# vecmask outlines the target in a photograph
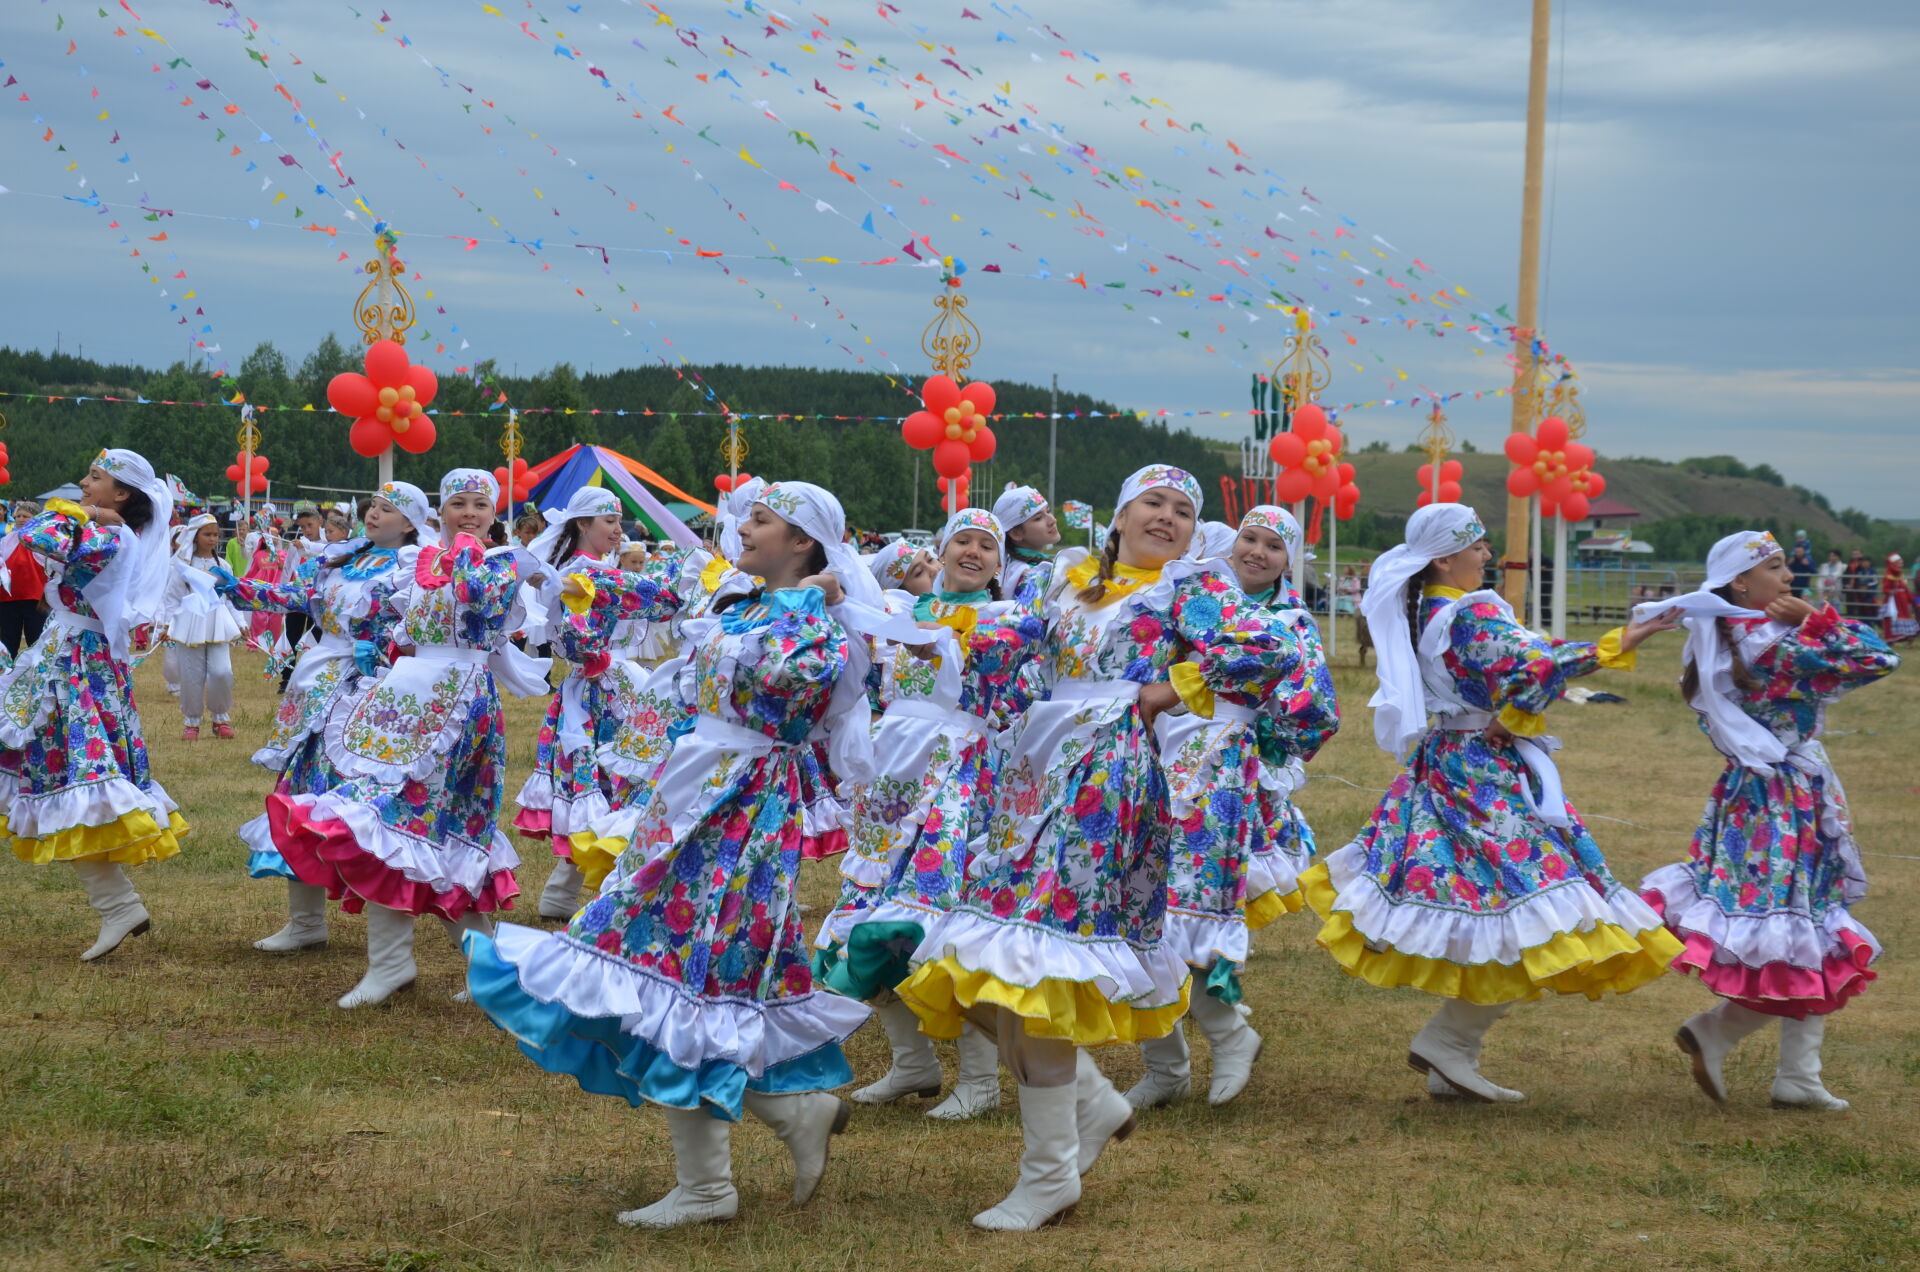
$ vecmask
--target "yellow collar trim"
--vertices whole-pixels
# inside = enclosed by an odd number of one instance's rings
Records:
[[[1423,590],[1423,596],[1428,599],[1439,599],[1452,600],[1462,598],[1468,594],[1464,590],[1444,585],[1431,584],[1425,586]]]
[[[1116,561],[1113,566],[1114,577],[1108,583],[1109,594],[1128,591],[1141,585],[1157,581],[1162,573],[1162,568],[1148,569],[1132,567]],[[1099,559],[1090,557],[1068,571],[1067,580],[1076,589],[1085,587],[1092,583],[1099,570]]]

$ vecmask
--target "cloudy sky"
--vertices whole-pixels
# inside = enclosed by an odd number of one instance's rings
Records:
[[[17,0],[0,10],[0,187],[10,304],[0,311],[0,344],[84,346],[90,357],[163,363],[199,341],[217,366],[268,340],[297,356],[347,319],[374,212],[398,226],[441,374],[488,356],[527,372],[561,359],[598,369],[662,359],[921,369],[918,342],[939,277],[908,254],[958,256],[986,346],[975,371],[987,379],[1047,379],[1140,409],[1242,410],[1249,374],[1277,357],[1288,326],[1273,293],[1306,301],[1330,348],[1336,404],[1463,392],[1447,409],[1457,433],[1492,448],[1507,427],[1505,317],[1515,292],[1529,6],[1521,0],[967,0],[786,4],[280,0]],[[1573,0],[1556,5],[1544,334],[1579,372],[1593,441],[1604,455],[1736,453],[1882,516],[1912,516],[1920,415],[1913,158],[1920,148],[1920,18],[1904,0],[1834,6]],[[1411,441],[1422,414],[1403,405],[1348,413],[1353,440]],[[1237,437],[1245,421],[1199,416],[1193,427]]]

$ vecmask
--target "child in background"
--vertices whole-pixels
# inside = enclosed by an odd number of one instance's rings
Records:
[[[183,740],[198,740],[203,715],[210,713],[215,736],[231,740],[235,735],[230,722],[233,699],[233,674],[229,645],[244,633],[237,611],[217,593],[215,570],[221,530],[211,514],[200,514],[174,530],[175,549],[160,619],[173,661],[184,720]]]

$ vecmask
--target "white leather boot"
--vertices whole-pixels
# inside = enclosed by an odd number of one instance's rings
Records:
[[[1507,1012],[1512,1004],[1488,1006],[1447,998],[1433,1018],[1414,1036],[1408,1054],[1408,1065],[1427,1074],[1438,1070],[1443,1078],[1464,1097],[1487,1102],[1518,1102],[1525,1098],[1522,1092],[1499,1086],[1480,1075],[1479,1058],[1483,1037],[1492,1024]]]
[[[664,1110],[674,1147],[676,1186],[666,1195],[651,1205],[618,1214],[617,1221],[626,1226],[661,1230],[696,1224],[730,1221],[738,1214],[738,1196],[730,1177],[729,1123],[700,1109],[689,1110],[670,1108]]]
[[[942,1083],[942,1070],[931,1040],[919,1032],[916,1014],[896,997],[874,1008],[888,1037],[892,1052],[892,1066],[881,1079],[852,1093],[852,1100],[867,1105],[887,1104],[912,1095],[931,1099],[939,1094]]]
[[[1849,1102],[1834,1096],[1826,1090],[1820,1079],[1822,1046],[1826,1019],[1824,1015],[1814,1015],[1803,1019],[1781,1018],[1781,1040],[1779,1060],[1771,1091],[1772,1104],[1776,1107],[1795,1107],[1830,1112],[1844,1111],[1850,1108]]]
[[[1088,1050],[1081,1047],[1076,1054],[1075,1105],[1076,1132],[1079,1140],[1076,1162],[1077,1173],[1083,1175],[1089,1171],[1107,1146],[1127,1139],[1137,1127],[1134,1105],[1117,1091],[1099,1068]]]
[[[946,1099],[928,1111],[927,1116],[955,1120],[968,1119],[999,1107],[1001,1100],[998,1045],[969,1022],[964,1024],[956,1044],[959,1062],[955,1086]]]
[[[795,1173],[792,1200],[797,1206],[806,1204],[818,1189],[828,1161],[830,1138],[846,1129],[852,1107],[837,1097],[822,1091],[776,1095],[747,1091],[743,1100],[748,1111],[768,1126],[787,1147],[793,1160]]]
[[[1676,1045],[1691,1058],[1693,1077],[1702,1090],[1716,1102],[1725,1103],[1728,1098],[1722,1074],[1723,1061],[1741,1039],[1765,1026],[1773,1018],[1730,1000],[1722,1000],[1713,1007],[1686,1020],[1675,1034]]]
[[[559,920],[570,920],[579,908],[579,894],[585,876],[569,857],[556,858],[554,866],[542,890],[536,911],[540,917]]]
[[[417,975],[413,952],[415,915],[370,903],[365,910],[368,933],[368,970],[355,987],[337,1001],[339,1007],[349,1009],[378,1004],[395,994],[412,988]]]
[[[1141,1079],[1125,1093],[1124,1099],[1133,1109],[1142,1110],[1162,1107],[1187,1096],[1191,1089],[1191,1058],[1182,1022],[1176,1021],[1171,1031],[1164,1037],[1142,1041],[1139,1045],[1145,1070]]]
[[[89,903],[101,917],[101,927],[95,943],[79,956],[82,961],[93,961],[113,951],[128,937],[144,934],[150,930],[150,916],[120,865],[100,859],[80,859],[72,863],[88,897]]]
[[[276,933],[253,943],[255,949],[270,952],[287,952],[324,948],[328,938],[328,928],[325,908],[326,892],[324,888],[306,884],[297,879],[287,879],[289,922]]]
[[[1215,1107],[1227,1104],[1245,1089],[1263,1047],[1263,1040],[1236,1008],[1211,995],[1201,993],[1191,999],[1189,1012],[1212,1048],[1212,1066],[1208,1102]]]
[[[1075,1117],[1077,1083],[1054,1087],[1019,1087],[1019,1098],[1025,1149],[1020,1163],[1019,1178],[1012,1192],[997,1205],[973,1217],[974,1226],[991,1231],[1034,1231],[1064,1219],[1080,1199],[1081,1187],[1077,1164],[1079,1140]]]

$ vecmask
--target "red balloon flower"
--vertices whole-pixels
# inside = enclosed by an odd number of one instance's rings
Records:
[[[379,340],[368,349],[365,360],[366,375],[347,371],[333,378],[326,393],[334,409],[354,419],[349,438],[352,449],[361,456],[378,457],[394,445],[413,454],[424,453],[435,443],[436,427],[425,411],[437,392],[437,377],[425,366],[410,365],[404,348],[391,340]]]

